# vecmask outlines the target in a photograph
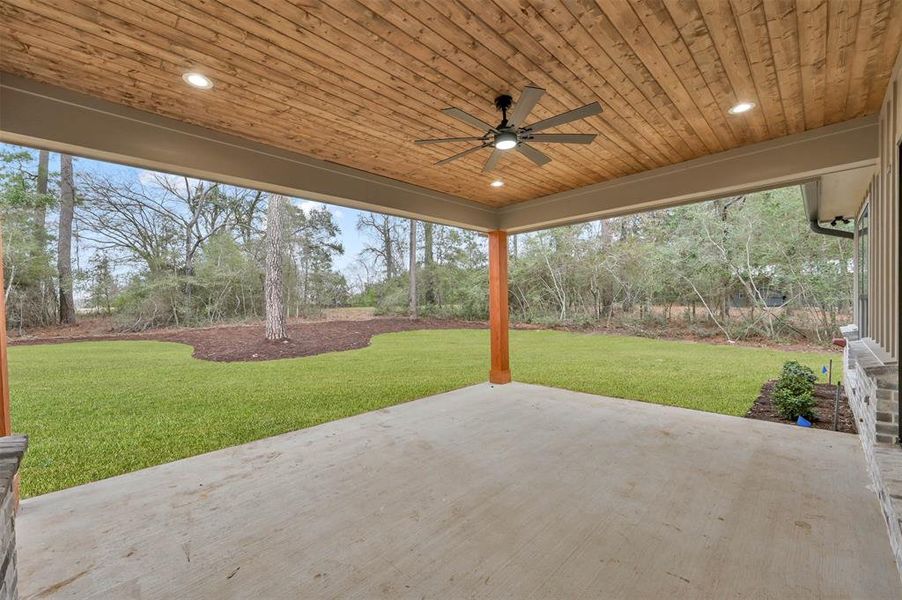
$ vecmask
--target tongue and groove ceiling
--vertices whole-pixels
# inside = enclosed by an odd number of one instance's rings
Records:
[[[902,38],[902,1],[688,0],[637,1],[379,0],[290,2],[277,0],[120,0],[114,1],[0,0],[0,70],[143,110],[499,207],[878,112]],[[590,146],[542,145],[554,162],[540,168],[511,152],[490,175],[481,171],[489,149],[438,168],[433,163],[468,147],[465,143],[417,147],[416,138],[479,135],[477,131],[439,112],[446,106],[459,107],[492,124],[500,120],[491,103],[498,93],[516,94],[528,83],[548,90],[531,117],[534,121],[598,100],[604,113],[554,130],[599,134]],[[188,70],[202,71],[216,82],[213,90],[191,90],[180,78]],[[730,115],[727,109],[740,101],[757,104],[748,114]],[[506,184],[496,189],[487,185],[499,176]]]

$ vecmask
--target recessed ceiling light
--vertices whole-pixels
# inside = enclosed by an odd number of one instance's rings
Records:
[[[501,180],[493,180],[490,185],[497,188],[502,187],[505,183]]]
[[[213,82],[209,77],[197,72],[185,72],[182,77],[184,81],[193,87],[200,89],[211,89],[213,86]]]
[[[740,102],[730,108],[728,112],[731,114],[739,114],[747,112],[754,108],[756,105],[752,102]]]

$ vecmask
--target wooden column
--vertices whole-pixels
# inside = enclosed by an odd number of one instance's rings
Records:
[[[490,339],[491,354],[489,380],[492,384],[505,384],[511,382],[511,373],[509,363],[509,340],[508,336],[509,322],[508,291],[508,254],[507,231],[493,231],[488,234],[489,242],[489,305]]]

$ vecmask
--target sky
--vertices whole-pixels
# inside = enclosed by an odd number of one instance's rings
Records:
[[[356,225],[359,215],[365,213],[354,209],[342,207],[302,198],[293,198],[292,203],[306,211],[324,205],[332,214],[341,231],[341,241],[345,251],[343,255],[335,257],[334,264],[337,270],[347,273],[364,246],[364,240],[361,234],[357,232]],[[92,172],[116,178],[135,179],[145,179],[153,172],[146,170],[84,158],[76,157],[73,162],[73,169],[77,175],[79,170]],[[51,152],[50,159],[50,168],[51,173],[59,171],[59,155]],[[8,151],[22,148],[2,143],[3,150]],[[36,158],[38,152],[34,151]]]

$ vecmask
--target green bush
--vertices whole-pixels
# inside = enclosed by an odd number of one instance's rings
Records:
[[[784,364],[781,374],[776,383],[773,390],[773,404],[782,417],[788,420],[796,420],[800,415],[810,420],[816,417],[814,394],[814,387],[817,377],[812,369],[795,361],[789,361]]]

